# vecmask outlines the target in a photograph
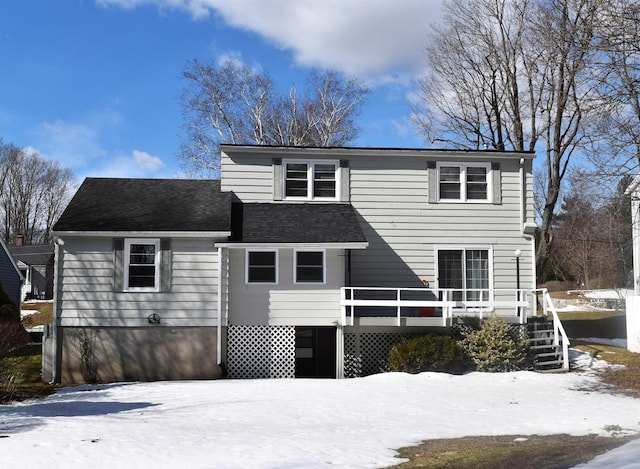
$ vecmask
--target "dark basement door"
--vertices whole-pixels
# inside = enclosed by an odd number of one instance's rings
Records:
[[[336,378],[336,327],[308,327],[298,326],[296,330],[295,357],[295,377],[300,378]]]

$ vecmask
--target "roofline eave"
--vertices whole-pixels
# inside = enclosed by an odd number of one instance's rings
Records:
[[[321,249],[367,249],[370,243],[366,242],[350,242],[304,243],[300,242],[296,243],[291,242],[285,243],[272,243],[267,242],[263,243],[253,242],[249,243],[241,242],[219,242],[215,243],[215,247],[237,249],[263,249],[286,248],[302,248],[306,249],[310,248]]]
[[[58,238],[73,237],[119,237],[132,238],[136,237],[145,238],[159,237],[182,238],[220,238],[225,239],[232,235],[230,231],[119,231],[79,231],[69,230],[67,231],[54,231],[53,235]]]

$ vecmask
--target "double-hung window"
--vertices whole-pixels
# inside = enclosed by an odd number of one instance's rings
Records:
[[[124,245],[125,250],[124,255],[124,283],[125,291],[159,291],[160,259],[160,239],[126,239]]]
[[[439,200],[446,201],[457,201],[490,202],[490,164],[486,163],[440,163],[438,166],[438,182]]]
[[[277,267],[278,261],[278,254],[276,250],[259,250],[257,251],[247,251],[246,256],[246,279],[247,283],[267,284],[274,284],[278,283],[278,271]]]
[[[437,251],[438,283],[440,289],[452,289],[453,300],[459,301],[463,300],[474,301],[489,299],[490,287],[490,253],[489,249],[465,248],[444,248]]]
[[[295,283],[325,283],[325,251],[306,251],[299,250],[294,253],[295,258],[294,277]]]
[[[284,161],[284,197],[290,199],[298,199],[313,200],[317,199],[336,200],[338,196],[337,176],[339,168],[338,161]]]

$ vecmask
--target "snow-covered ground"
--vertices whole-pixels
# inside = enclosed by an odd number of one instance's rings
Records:
[[[499,374],[475,373],[459,376],[437,373],[408,374],[388,373],[358,379],[332,380],[230,380],[117,384],[64,388],[51,397],[0,407],[0,460],[3,467],[97,468],[141,467],[168,468],[315,468],[330,467],[373,468],[399,463],[394,450],[427,439],[480,435],[535,434],[611,435],[619,427],[624,435],[640,433],[640,400],[593,391],[598,379],[591,371],[562,374],[521,372]],[[634,442],[606,456],[620,462],[640,453],[640,443]],[[605,366],[604,362],[572,350],[573,363],[593,369]],[[613,465],[589,467],[623,467],[609,462]]]

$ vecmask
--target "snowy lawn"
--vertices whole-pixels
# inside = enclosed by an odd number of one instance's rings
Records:
[[[393,450],[428,439],[483,435],[536,434],[609,435],[619,427],[625,435],[640,432],[640,400],[591,391],[598,382],[593,373],[543,374],[528,371],[500,374],[471,373],[460,377],[436,372],[414,375],[391,373],[356,379],[334,380],[232,380],[119,384],[65,388],[47,398],[0,407],[0,459],[3,467],[92,468],[145,467],[169,468],[240,467],[274,468],[291,467],[381,467],[398,463]],[[575,363],[594,368],[602,366],[602,362],[574,353]],[[627,445],[618,450],[626,454],[640,450]]]

